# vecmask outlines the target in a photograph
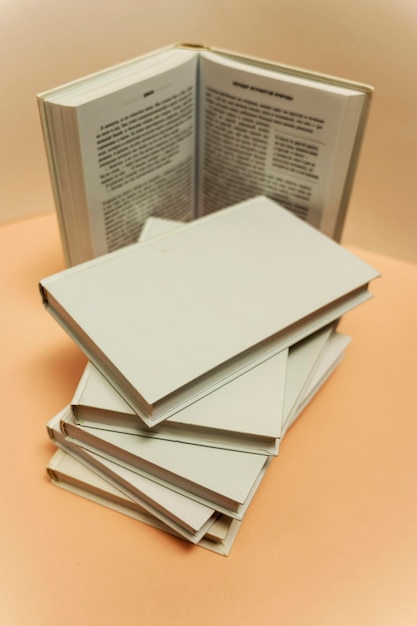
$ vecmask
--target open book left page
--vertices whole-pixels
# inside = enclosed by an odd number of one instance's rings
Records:
[[[184,221],[193,217],[195,200],[195,125],[197,56],[196,52],[172,48],[163,54],[156,54],[126,65],[112,76],[109,72],[96,79],[94,89],[84,90],[82,81],[70,90],[64,87],[51,94],[42,105],[41,111],[48,129],[48,144],[66,150],[61,167],[55,167],[52,173],[58,207],[65,206],[65,210],[57,210],[67,259],[70,264],[94,257],[136,241],[142,224],[150,214]],[[55,123],[53,115],[58,115],[61,123]],[[64,105],[56,109],[53,104],[60,104],[62,99]],[[73,180],[84,181],[75,186]]]

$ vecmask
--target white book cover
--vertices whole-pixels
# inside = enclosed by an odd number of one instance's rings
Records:
[[[283,412],[283,422],[287,421],[293,413],[297,412],[300,398],[304,390],[308,385],[310,380],[322,357],[324,358],[328,351],[332,350],[332,342],[337,334],[333,326],[321,330],[313,335],[294,345],[291,350],[291,358],[288,359],[287,376]]]
[[[286,411],[284,415],[282,430],[282,438],[288,429],[327,380],[342,359],[348,346],[351,341],[350,337],[335,331],[332,335],[310,375],[306,383],[302,388],[298,396],[296,405]]]
[[[61,430],[65,437],[66,445],[76,449],[81,448],[115,463],[214,509],[240,519],[246,511],[273,457],[266,455],[259,455],[145,437],[128,433],[121,433],[76,425],[68,410],[61,417]]]
[[[72,400],[71,405],[76,423],[125,432],[138,433],[159,438],[258,453],[276,454],[278,447],[277,440],[280,436],[288,350],[284,350],[221,388],[214,394],[207,395],[150,430],[119,394],[92,364],[88,363]],[[181,226],[180,222],[151,216],[146,221],[138,241],[142,242],[164,234]],[[259,407],[259,398],[263,405]]]
[[[195,543],[196,536],[178,529],[175,524],[168,525],[163,522],[161,516],[157,517],[151,513],[151,507],[144,508],[140,498],[134,496],[131,490],[139,475],[134,475],[129,489],[123,489],[118,482],[88,463],[88,456],[93,457],[92,453],[84,451],[86,455],[83,460],[79,457],[70,454],[63,449],[59,449],[52,458],[47,469],[53,483],[72,492],[108,507],[161,530]],[[342,357],[346,348],[350,342],[350,338],[339,333],[332,333],[313,373],[298,399],[298,409],[284,425],[283,436],[295,419],[327,378]],[[196,544],[225,556],[229,554],[242,521],[220,514],[208,528],[203,538]],[[63,443],[65,440],[58,426],[59,419],[55,418],[50,423],[50,428],[54,427],[56,433],[51,437],[58,444],[57,438]],[[121,467],[108,462],[117,471]],[[75,449],[78,453],[81,449]]]
[[[75,420],[78,424],[113,430],[141,434],[145,436],[264,454],[277,454],[277,440],[280,436],[285,391],[288,350],[286,349],[178,412],[173,416],[149,430],[124,400],[92,364],[88,363],[75,392],[71,405]]]
[[[66,270],[41,281],[40,288],[45,306],[145,421],[152,426],[246,369],[337,319],[353,307],[368,299],[368,283],[379,275],[375,270],[332,240],[265,197],[257,197],[194,221],[153,240],[136,244]]]
[[[47,471],[54,484],[75,494],[83,497],[165,532],[184,539],[171,528],[149,513],[134,500],[82,463],[62,449],[58,449],[53,456],[47,466]],[[224,556],[228,556],[235,540],[241,524],[239,520],[220,515],[213,523],[202,538],[196,545],[207,549]]]
[[[307,387],[316,367],[322,359],[327,363],[334,353],[332,345],[340,336],[331,325],[289,348],[286,370],[281,371],[282,378],[272,378],[269,396],[263,393],[266,409],[265,414],[259,413],[256,406],[257,400],[256,395],[262,387],[255,387],[250,371],[230,383],[179,412],[172,417],[151,429],[147,429],[129,406],[91,363],[87,364],[73,397],[71,405],[75,421],[81,425],[159,438],[261,454],[277,454],[281,435],[281,412],[283,421],[288,421],[292,415],[299,414],[302,392]],[[279,414],[279,431],[272,440],[267,430],[269,417],[269,429],[277,427]],[[281,407],[281,394],[276,393],[284,382],[284,406]],[[242,414],[248,420],[249,429],[243,430]],[[228,392],[230,399],[228,403],[223,404],[223,397]],[[231,395],[234,391],[240,394],[235,403]],[[258,376],[264,371],[261,366],[257,366]],[[230,411],[223,421],[226,405]],[[243,403],[242,412],[235,410]],[[264,364],[270,366],[271,359]],[[279,396],[279,405],[275,400]],[[225,429],[228,424],[228,436]],[[207,413],[204,408],[212,410]],[[279,406],[280,411],[274,409]]]
[[[150,479],[133,472],[75,444],[71,440],[65,439],[60,429],[60,422],[68,411],[67,407],[48,422],[47,428],[49,436],[55,444],[73,456],[84,465],[101,477],[106,476],[107,481],[132,499],[146,511],[171,528],[185,539],[194,543],[199,541],[216,518],[218,514],[214,509],[207,506],[174,491]]]

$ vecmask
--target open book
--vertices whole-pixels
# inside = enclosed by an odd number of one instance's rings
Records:
[[[43,130],[67,264],[73,265],[136,241],[146,218],[151,215],[180,220],[190,220],[259,194],[268,196],[335,239],[340,237],[372,92],[369,86],[255,59],[222,50],[183,45],[163,49],[38,95]]]

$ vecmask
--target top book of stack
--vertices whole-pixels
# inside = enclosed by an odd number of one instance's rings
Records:
[[[205,46],[177,45],[153,52],[40,94],[38,100],[64,250],[68,266],[76,264],[135,242],[149,215],[186,222],[260,194],[271,198],[335,240],[340,238],[372,94],[371,86]]]
[[[379,275],[374,269],[344,249],[338,244],[267,198],[259,196],[184,225],[167,234],[147,242],[132,245],[68,269],[41,281],[40,290],[46,307],[144,422],[151,427],[253,367],[339,318],[348,311],[369,298],[368,283]]]

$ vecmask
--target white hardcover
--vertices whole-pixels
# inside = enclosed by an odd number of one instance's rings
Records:
[[[171,528],[149,513],[122,491],[117,488],[62,449],[57,449],[47,466],[47,470],[52,482],[56,485],[73,493],[86,498],[162,531],[184,539]],[[221,515],[212,524],[204,536],[196,545],[207,549],[224,556],[229,554],[237,535],[241,521]]]
[[[134,245],[66,270],[41,281],[40,286],[45,305],[103,373],[149,425],[154,425],[224,382],[338,318],[344,313],[368,298],[367,283],[378,275],[374,269],[313,228],[264,197],[257,197],[188,224],[160,238]]]
[[[171,528],[178,534],[194,544],[199,541],[216,518],[217,512],[213,509],[154,481],[106,459],[84,448],[64,437],[60,429],[60,422],[68,412],[68,407],[65,408],[49,421],[47,426],[48,434],[55,444],[75,458],[98,475],[107,479],[112,485],[132,499],[146,511]]]
[[[296,405],[285,411],[282,427],[282,437],[318,391],[324,384],[333,372],[344,356],[346,349],[351,341],[351,337],[335,332],[330,338],[309,376],[304,386],[300,387]]]
[[[135,472],[216,510],[240,519],[246,511],[273,457],[190,444],[156,439],[130,434],[85,427],[75,424],[68,410],[61,418],[61,429],[65,436],[67,445],[86,450]]]
[[[288,350],[284,350],[180,411],[171,417],[151,429],[147,429],[125,401],[92,364],[88,363],[71,402],[75,420],[82,425],[141,434],[145,436],[219,447],[263,454],[277,454],[277,440],[280,436],[285,391]]]

